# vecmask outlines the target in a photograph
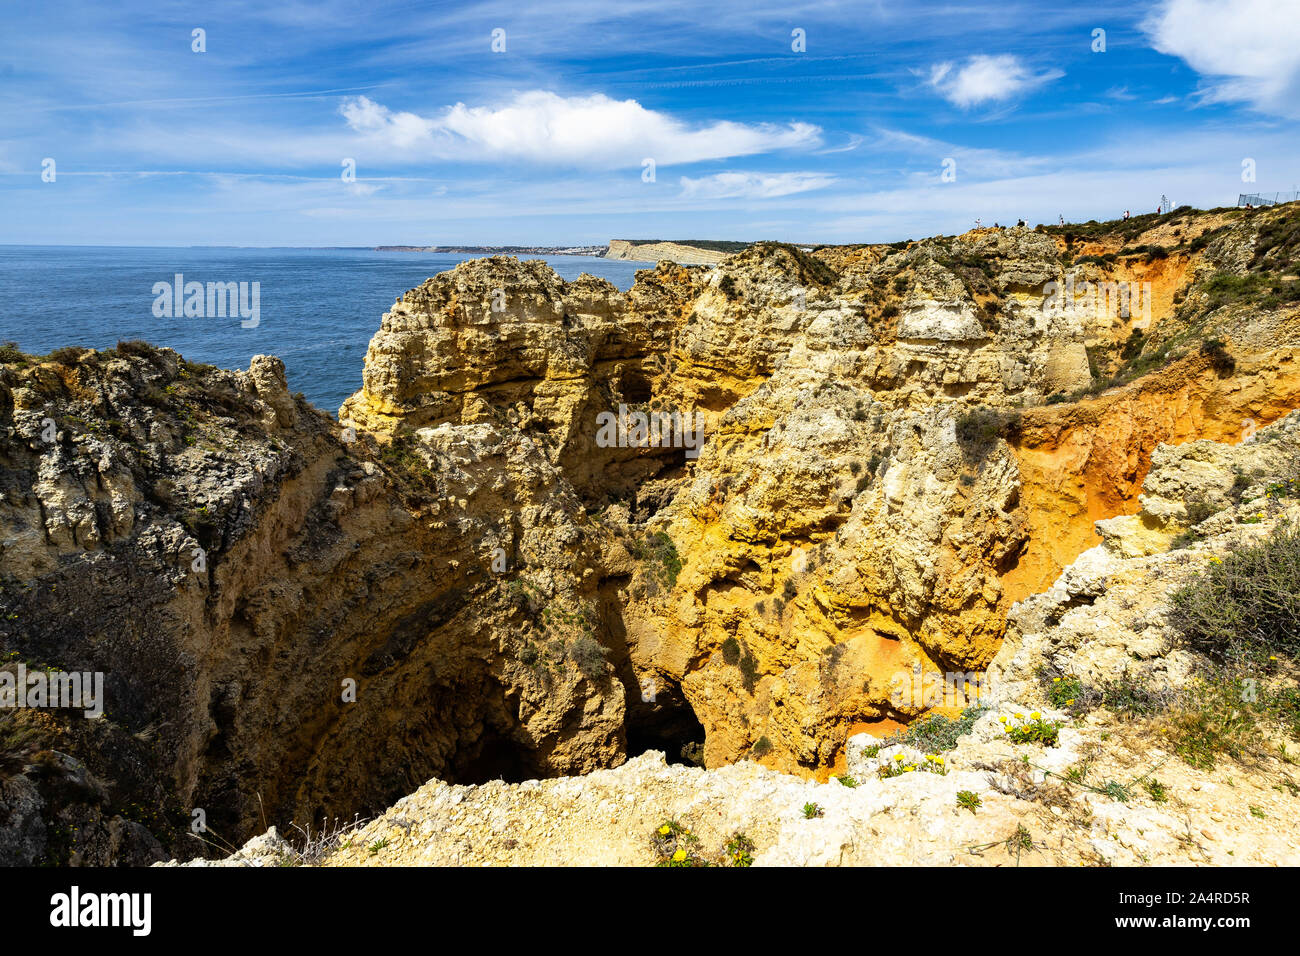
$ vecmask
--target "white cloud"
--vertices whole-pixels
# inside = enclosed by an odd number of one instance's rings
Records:
[[[615,168],[637,167],[648,157],[661,166],[756,154],[787,148],[817,146],[821,143],[819,127],[801,122],[786,124],[747,124],[724,121],[693,127],[670,115],[643,107],[635,100],[614,100],[602,94],[566,97],[547,91],[536,90],[516,94],[504,105],[471,107],[459,102],[432,119],[409,112],[395,112],[363,96],[347,99],[339,109],[350,127],[372,146],[452,160],[509,160],[551,165]]]
[[[945,99],[962,108],[968,108],[982,103],[1007,100],[1064,75],[1062,71],[1056,70],[1035,73],[1012,54],[996,55],[974,55],[958,68],[951,60],[932,65],[929,82]]]
[[[773,198],[825,188],[837,181],[833,176],[811,172],[757,173],[741,172],[727,172],[696,178],[682,176],[680,180],[683,197],[697,199],[734,198]]]
[[[1262,111],[1292,116],[1300,115],[1300,4],[1293,0],[1164,0],[1162,6],[1142,24],[1157,51],[1183,59],[1197,73],[1214,78],[1202,93],[1210,101],[1245,101]]]

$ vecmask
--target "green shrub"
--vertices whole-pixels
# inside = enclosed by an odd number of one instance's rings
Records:
[[[46,360],[68,367],[75,367],[79,362],[82,355],[88,350],[75,346],[56,349],[46,356]]]
[[[1013,412],[1005,412],[983,407],[979,407],[966,412],[959,417],[956,424],[956,437],[964,455],[973,460],[983,460],[994,448],[999,438],[1013,440],[1018,435],[1021,423],[1020,414]]]
[[[1212,367],[1220,378],[1228,377],[1235,371],[1236,361],[1227,351],[1225,344],[1220,339],[1211,339],[1203,342],[1200,348],[1200,353],[1209,359]]]
[[[1144,786],[1153,802],[1158,803],[1167,803],[1168,793],[1166,786],[1159,781],[1154,779],[1144,781]]]
[[[123,356],[134,356],[148,359],[152,359],[158,354],[158,350],[148,342],[141,340],[119,340],[116,347],[116,352]]]
[[[644,539],[634,542],[631,548],[631,552],[634,558],[647,564],[651,573],[658,583],[670,589],[675,586],[682,564],[674,543],[665,532],[659,531],[647,535]]]
[[[1203,288],[1209,295],[1207,310],[1212,311],[1226,305],[1251,300],[1263,293],[1269,281],[1269,277],[1259,273],[1249,273],[1241,276],[1228,273],[1219,273],[1206,282]]]
[[[915,721],[904,730],[896,732],[882,740],[880,746],[907,745],[926,753],[936,753],[954,749],[958,738],[970,732],[974,724],[987,709],[982,704],[966,707],[957,718],[948,718],[938,714],[932,714]]]
[[[729,665],[734,666],[739,663],[741,656],[741,649],[739,641],[734,637],[728,637],[723,641],[721,649],[724,661]]]
[[[582,673],[592,681],[604,676],[607,650],[589,635],[583,634],[574,640],[568,649],[569,657]]]
[[[1077,699],[1081,696],[1083,688],[1081,681],[1077,678],[1071,677],[1055,677],[1048,686],[1047,697],[1054,707],[1061,708],[1073,705]]]
[[[753,853],[756,847],[754,842],[742,833],[737,832],[728,840],[723,849],[725,865],[736,867],[748,867],[753,865]]]
[[[1282,653],[1294,658],[1300,650],[1300,534],[1291,525],[1282,525],[1260,544],[1240,548],[1221,559],[1215,558],[1208,567],[1171,595],[1171,622],[1186,644],[1218,660],[1257,658]]]
[[[1009,723],[1004,724],[1007,737],[1014,743],[1020,744],[1027,743],[1040,743],[1045,746],[1055,747],[1058,741],[1060,723],[1044,720],[1035,714],[1028,719],[1015,723]]]
[[[391,443],[380,451],[380,459],[399,488],[405,493],[418,500],[430,500],[438,494],[438,484],[436,475],[417,448],[418,441],[413,432],[404,430],[394,435]]]

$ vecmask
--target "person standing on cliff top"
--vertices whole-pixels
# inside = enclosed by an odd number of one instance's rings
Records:
[[[1123,218],[1126,222],[1130,217],[1130,213],[1129,210],[1125,210],[1124,215],[1123,213]]]

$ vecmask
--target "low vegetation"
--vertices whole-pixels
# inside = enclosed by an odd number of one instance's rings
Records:
[[[647,587],[653,597],[660,587],[671,591],[683,566],[675,545],[671,538],[663,531],[655,531],[632,543],[630,550],[633,557],[645,566]]]
[[[961,736],[970,733],[975,723],[988,708],[977,705],[964,708],[958,717],[950,718],[934,713],[915,721],[906,728],[883,739],[880,743],[881,747],[905,745],[927,753],[937,754],[953,749]]]
[[[1008,739],[1016,744],[1036,743],[1046,747],[1053,747],[1057,745],[1061,722],[1045,720],[1039,712],[1035,711],[1027,716],[1018,712],[1009,717],[1004,715],[998,718]]]
[[[748,867],[753,865],[756,844],[742,832],[734,832],[714,855],[706,852],[700,839],[687,827],[675,819],[663,820],[651,835],[650,842],[656,859],[655,866],[669,868],[692,868],[722,866],[727,867]]]
[[[956,437],[963,454],[969,461],[977,463],[986,459],[996,446],[999,439],[1014,441],[1020,432],[1021,416],[1016,412],[977,407],[962,414],[956,421]]]
[[[1171,621],[1185,644],[1219,661],[1260,661],[1282,653],[1293,660],[1300,651],[1300,530],[1284,524],[1259,544],[1238,549],[1210,563],[1206,569],[1173,593]]]

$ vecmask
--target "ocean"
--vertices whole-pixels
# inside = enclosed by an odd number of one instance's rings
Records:
[[[274,354],[285,362],[289,386],[332,415],[347,397],[360,388],[365,351],[383,316],[398,296],[432,276],[476,256],[353,249],[0,246],[0,342],[12,340],[26,353],[43,354],[64,346],[113,347],[120,340],[140,339],[176,350],[187,359],[226,368],[246,368],[253,354]],[[247,327],[239,316],[197,318],[155,316],[155,282],[171,283],[179,272],[186,281],[260,283],[257,327]],[[585,272],[608,279],[621,289],[631,288],[636,270],[651,267],[646,263],[577,256],[542,257],[567,281]]]

